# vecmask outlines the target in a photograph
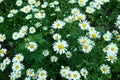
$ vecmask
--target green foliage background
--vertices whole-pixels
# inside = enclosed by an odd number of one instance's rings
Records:
[[[40,22],[44,24],[41,26],[46,26],[50,29],[53,22],[57,19],[62,19],[65,17],[69,16],[71,9],[72,8],[79,7],[78,3],[74,5],[68,4],[68,0],[57,0],[61,3],[60,4],[61,11],[56,13],[57,15],[51,17],[50,15],[51,13],[55,13],[51,8],[46,8],[45,12],[46,10],[47,15],[46,19],[41,21],[37,21],[33,19],[29,22],[22,18],[26,15],[19,13],[9,20],[6,16],[11,9],[19,9],[15,4],[16,0],[3,0],[5,1],[1,4],[0,5],[0,15],[1,15],[5,16],[5,20],[4,24],[0,24],[0,33],[2,33],[6,34],[7,38],[5,42],[1,44],[8,49],[8,54],[5,56],[9,56],[12,59],[14,55],[18,53],[22,53],[25,57],[24,63],[25,67],[25,69],[32,68],[36,70],[41,67],[47,71],[49,76],[48,79],[52,78],[55,80],[64,80],[64,79],[60,77],[59,71],[61,67],[61,65],[66,66],[70,66],[72,70],[78,70],[78,71],[83,67],[87,68],[89,72],[88,80],[119,80],[120,78],[120,51],[118,54],[118,59],[116,63],[112,64],[106,61],[104,61],[105,59],[105,54],[101,51],[109,42],[108,43],[104,42],[102,38],[98,39],[100,40],[94,40],[97,44],[90,54],[83,54],[80,49],[81,49],[77,41],[78,37],[86,35],[84,34],[86,33],[79,29],[78,24],[80,22],[71,23],[66,25],[62,30],[56,31],[54,32],[59,33],[63,36],[63,39],[68,41],[68,44],[72,46],[69,49],[73,54],[72,58],[68,59],[66,59],[65,55],[60,55],[53,52],[52,47],[53,41],[52,37],[48,31],[43,31],[43,28],[41,27],[38,29],[36,34],[34,35],[29,34],[29,35],[24,38],[26,39],[21,39],[16,41],[12,40],[12,33],[18,31],[21,27],[22,25],[33,26],[34,26],[35,22]],[[94,14],[89,14],[85,13],[85,7],[81,8],[80,7],[81,12],[86,14],[87,18],[87,20],[91,22],[91,26],[93,26],[99,31],[103,34],[108,30],[111,31],[114,29],[116,29],[115,26],[116,17],[120,14],[120,3],[116,0],[111,0],[111,2],[104,5],[103,5],[101,9],[96,11]],[[33,41],[37,42],[40,46],[38,48],[34,53],[30,53],[25,47],[25,43],[26,43],[28,38],[32,41]],[[100,73],[99,68],[101,64],[106,63],[110,65],[112,70],[110,75],[104,75]],[[11,71],[11,64],[4,72],[0,72],[0,80],[9,80],[8,76]],[[51,63],[49,59],[49,57],[51,56],[55,54],[58,58],[58,62],[56,63]],[[50,51],[50,56],[47,57],[42,56],[42,51],[46,49]],[[120,42],[117,41],[113,39],[113,42],[117,43],[120,50]],[[22,77],[20,80],[23,80],[25,76],[25,71],[24,69]],[[53,0],[47,0],[45,1],[51,2],[55,1]],[[65,35],[69,34],[68,33],[72,36],[66,37]],[[75,48],[79,49],[75,52],[74,50]],[[0,57],[0,61],[4,60]],[[26,1],[28,0],[23,0]],[[40,1],[43,2],[42,0]]]

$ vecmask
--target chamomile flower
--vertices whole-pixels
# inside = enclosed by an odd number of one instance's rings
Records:
[[[81,11],[77,8],[73,8],[71,11],[72,14],[74,15],[78,15],[80,12]]]
[[[51,62],[57,62],[58,58],[55,56],[51,56],[50,58]]]
[[[14,32],[12,35],[12,39],[15,40],[17,40],[19,37],[20,36],[18,32]]]
[[[95,9],[91,7],[86,7],[86,12],[91,14],[95,12]]]
[[[24,55],[23,57],[22,53],[18,53],[20,54],[16,54],[12,60],[12,62],[20,62],[24,60]]]
[[[52,28],[57,29],[62,29],[63,27],[63,25],[64,27],[66,23],[64,21],[60,20],[58,20],[54,21],[54,23],[52,24]]]
[[[62,77],[66,77],[67,72],[71,70],[70,69],[67,65],[67,67],[61,66],[60,73]]]
[[[29,29],[29,33],[34,34],[36,31],[35,27],[30,27]]]
[[[106,61],[111,61],[109,62],[114,63],[117,59],[117,54],[111,53],[107,53],[106,59],[108,60]]]
[[[5,65],[9,65],[11,61],[7,56],[3,61],[3,62]]]
[[[66,41],[62,40],[61,42],[60,40],[56,42],[53,44],[53,47],[54,51],[55,51],[60,54],[64,54],[67,50],[68,45]]]
[[[90,39],[86,36],[82,36],[78,38],[78,40],[79,44],[83,45],[88,44],[90,43]]]
[[[60,40],[61,39],[61,35],[57,33],[53,35],[53,39],[56,40]]]
[[[69,51],[68,51],[65,53],[67,58],[71,58],[72,57],[72,53]]]
[[[36,1],[36,3],[34,4],[36,7],[40,6],[41,2],[40,1]]]
[[[89,37],[95,39],[96,38],[100,38],[100,32],[99,32],[95,30],[93,31],[89,31],[88,33]]]
[[[38,77],[39,78],[47,78],[47,71],[43,70],[39,70],[37,71]]]
[[[79,80],[80,78],[81,77],[79,72],[77,71],[73,71],[72,74],[72,79],[75,80]]]
[[[111,34],[108,30],[107,33],[106,32],[103,36],[103,39],[106,41],[111,41],[112,37],[112,32]]]
[[[37,48],[38,46],[36,42],[29,42],[28,45],[27,49],[31,52],[34,52]]]
[[[108,49],[107,53],[118,53],[118,49],[117,44],[113,43],[111,43],[108,45]]]
[[[31,5],[36,3],[36,0],[28,0],[28,3]]]
[[[86,77],[88,74],[88,73],[87,69],[83,68],[80,70],[81,76],[83,76],[85,79]]]
[[[88,0],[78,0],[78,2],[81,7],[86,5],[86,2],[88,2]]]
[[[42,54],[45,56],[48,56],[49,55],[49,51],[47,50],[43,50]]]
[[[12,13],[10,13],[6,16],[9,18],[13,17],[15,15]]]
[[[0,50],[0,56],[3,57],[6,53],[7,55],[7,49],[3,48],[1,49]]]
[[[83,19],[83,22],[86,18],[86,15],[81,13],[79,13],[78,15],[77,13],[76,19],[80,21],[82,21]]]
[[[32,8],[31,7],[30,5],[27,5],[20,9],[22,11],[20,12],[29,13],[30,12]]]
[[[32,18],[32,14],[30,14],[25,17],[27,20],[28,20]]]
[[[79,23],[80,28],[83,30],[88,30],[90,26],[90,23],[87,21],[83,21]]]
[[[105,64],[104,64],[100,66],[100,69],[103,74],[109,74],[111,71],[109,66]]]
[[[17,14],[18,12],[18,10],[14,9],[13,9],[9,11],[11,12],[9,13]]]
[[[17,6],[21,6],[23,2],[21,1],[23,0],[17,0],[16,3]]]
[[[0,63],[0,70],[3,71],[6,69],[6,64],[2,63]]]
[[[92,45],[86,44],[82,46],[82,50],[84,53],[88,53],[91,52],[91,51],[93,47]]]
[[[71,80],[72,80],[72,71],[68,70],[66,73],[66,77],[65,75],[66,79]]]
[[[33,77],[34,75],[34,70],[32,69],[27,69],[26,74],[28,75],[26,76]]]
[[[12,69],[14,71],[22,71],[20,70],[24,69],[24,65],[23,64],[19,62],[15,62],[14,64],[13,62]]]
[[[0,23],[3,23],[4,21],[4,17],[0,16]]]
[[[4,41],[6,38],[5,34],[0,34],[0,42],[4,42]]]
[[[37,19],[42,19],[46,17],[46,14],[41,12],[37,12],[39,13],[35,13],[34,17]]]

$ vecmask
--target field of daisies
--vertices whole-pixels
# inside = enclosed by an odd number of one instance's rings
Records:
[[[0,0],[0,80],[120,80],[120,0]]]

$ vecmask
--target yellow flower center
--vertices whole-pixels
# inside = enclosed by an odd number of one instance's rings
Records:
[[[75,77],[77,77],[77,74],[72,75]]]
[[[85,1],[83,0],[79,0],[80,3],[83,3]]]
[[[57,23],[56,26],[59,27],[60,27],[60,23]]]
[[[105,67],[103,69],[104,72],[107,72],[108,69]]]
[[[111,55],[109,56],[110,60],[114,60],[114,56]]]
[[[88,50],[89,47],[86,45],[84,47],[85,50]]]
[[[30,48],[34,48],[34,45],[32,44],[31,43]]]
[[[88,25],[86,23],[82,23],[82,27],[86,28],[85,27]]]
[[[17,64],[15,68],[18,69],[19,69],[19,66]]]
[[[4,52],[4,50],[0,50],[0,54],[3,54]]]
[[[85,40],[84,38],[82,41],[83,44],[87,42],[86,38]]]
[[[64,45],[63,44],[59,44],[58,46],[58,50],[59,48],[60,50],[64,48]]]
[[[39,75],[43,76],[46,74],[42,73]]]
[[[94,33],[92,35],[93,38],[96,38],[97,35]]]
[[[110,49],[113,51],[115,51],[115,48],[113,47]]]
[[[83,16],[81,14],[79,17],[78,15],[78,20],[82,20],[83,18]]]

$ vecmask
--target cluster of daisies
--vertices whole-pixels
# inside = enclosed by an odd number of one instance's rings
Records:
[[[60,72],[61,76],[67,79],[68,80],[80,80],[81,78],[82,77],[86,79],[88,74],[88,73],[87,69],[83,68],[78,72],[79,71],[74,71],[70,70],[70,67],[68,66],[63,67],[65,66],[61,66]]]
[[[117,56],[119,49],[118,45],[116,43],[112,42],[112,40],[114,37],[115,35],[115,39],[120,40],[120,35],[119,31],[115,30],[111,31],[113,32],[107,31],[103,34],[102,34],[93,27],[91,26],[89,21],[86,19],[86,15],[81,12],[79,8],[75,7],[76,8],[72,8],[69,15],[63,19],[57,19],[50,25],[49,25],[51,29],[50,29],[50,33],[52,36],[52,38],[54,41],[52,45],[52,51],[60,56],[65,54],[66,58],[71,58],[73,54],[72,55],[72,51],[68,50],[71,49],[68,47],[71,47],[67,41],[68,40],[64,40],[62,34],[58,33],[58,32],[66,27],[66,25],[71,23],[78,22],[78,26],[80,30],[85,32],[85,35],[77,37],[77,44],[78,42],[82,52],[85,53],[89,54],[93,50],[96,45],[96,42],[93,40],[97,40],[102,38],[105,42],[109,42],[110,43],[106,46],[104,46],[103,51],[105,54],[105,60],[111,63],[112,64],[116,62],[118,58],[117,57]],[[23,14],[24,12],[24,17],[25,21],[30,21],[28,22],[32,25],[31,26],[27,25],[22,25],[22,26],[19,31],[13,32],[12,37],[13,40],[17,41],[18,39],[22,39],[26,38],[27,35],[34,35],[40,27],[42,27],[44,31],[47,30],[45,31],[49,30],[46,26],[41,26],[45,23],[42,24],[41,22],[46,19],[47,15],[46,11],[44,10],[48,7],[52,8],[57,12],[61,11],[61,9],[59,5],[60,4],[57,0],[49,3],[45,1],[42,3],[38,0],[27,0],[26,6],[22,0],[16,0],[16,6],[20,8],[21,9],[11,9],[7,15],[7,18],[11,18],[20,13]],[[11,66],[12,71],[9,76],[10,78],[10,80],[15,80],[21,77],[22,77],[22,71],[25,70],[25,67],[23,63],[24,61],[24,55],[21,53],[17,53],[19,54],[14,55],[13,59],[10,60],[7,56],[0,64],[0,70],[3,71],[4,71],[9,64],[12,63],[12,68]],[[87,79],[88,73],[91,73],[85,68],[83,68],[78,71],[79,70],[71,70],[70,66],[61,66],[60,72],[59,72],[61,76],[62,77],[69,80],[74,80]],[[26,70],[26,75],[25,80],[33,80],[31,79],[40,80],[47,80],[48,75],[47,71],[42,68],[39,68],[37,71],[31,68],[30,68]],[[93,0],[95,1],[90,1],[89,6],[87,6],[85,12],[88,13],[94,13],[96,9],[100,9],[102,5],[108,2],[111,2],[108,0]],[[32,41],[29,38],[26,43],[25,41],[25,48],[31,53],[33,53],[38,50],[39,44],[38,42]],[[49,50],[46,49],[42,51],[43,56],[48,58],[50,54],[50,61],[53,63],[57,62],[59,58],[58,56],[53,55],[51,56]],[[108,64],[104,64],[104,63],[100,65],[99,70],[101,73],[106,74],[110,74],[111,70],[111,68]],[[84,7],[87,4],[88,0],[69,0],[68,3],[73,4],[79,4],[80,7]],[[7,54],[7,50],[6,48],[2,48],[2,44],[0,44],[0,56],[3,57]],[[1,34],[0,32],[0,41],[1,43],[5,41],[7,39],[6,38],[5,34]],[[118,15],[116,23],[115,23],[117,28],[120,29],[120,15]],[[2,16],[0,16],[0,24],[2,24],[5,20],[6,19]],[[50,16],[52,16],[57,15],[52,13]],[[0,2],[1,4],[3,0],[0,0]],[[69,33],[67,36],[71,36]],[[32,23],[36,22],[35,23],[35,24]]]
[[[36,73],[34,70],[35,69],[27,69],[26,72],[27,78],[26,76],[25,80],[29,80],[33,79],[38,80],[47,80],[47,71],[46,71],[41,68],[42,69],[38,69]]]

